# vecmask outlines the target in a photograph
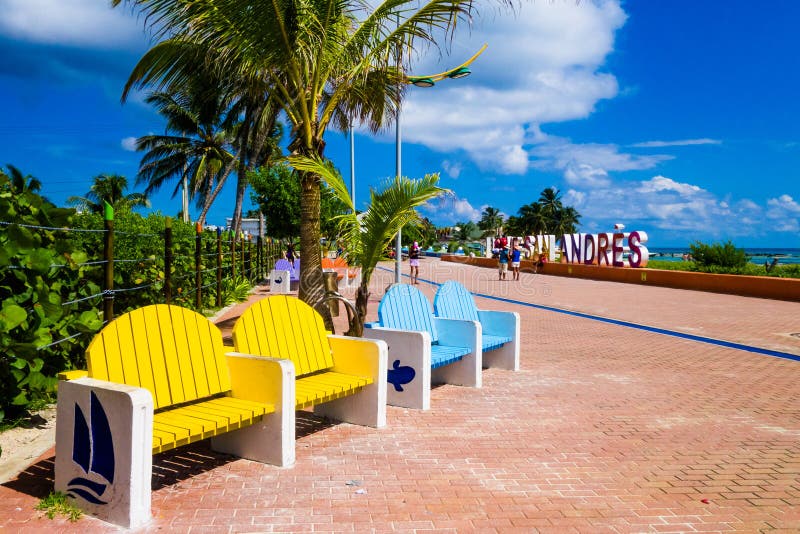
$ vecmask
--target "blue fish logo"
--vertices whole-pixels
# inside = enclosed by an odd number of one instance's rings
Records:
[[[74,498],[81,497],[92,504],[108,504],[100,498],[108,487],[113,483],[115,470],[115,459],[111,432],[107,416],[103,407],[95,393],[90,392],[90,427],[80,407],[76,402],[73,447],[73,461],[80,466],[87,476],[92,473],[100,476],[105,482],[94,481],[84,477],[73,478],[67,485],[67,495]]]
[[[387,370],[387,381],[392,384],[397,392],[405,391],[402,386],[411,382],[412,382],[416,374],[414,369],[409,366],[400,366],[400,360],[398,359],[393,362],[392,369]]]
[[[282,276],[281,278],[277,278],[274,280],[276,284],[281,284],[282,282]]]

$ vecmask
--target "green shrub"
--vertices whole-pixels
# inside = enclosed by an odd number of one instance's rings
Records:
[[[0,169],[0,211],[3,215],[0,227],[0,421],[20,416],[31,403],[54,399],[57,372],[82,365],[83,347],[87,337],[99,329],[102,324],[97,309],[85,306],[83,299],[99,292],[98,285],[85,279],[87,254],[65,239],[66,232],[57,229],[69,226],[74,210],[57,207],[23,184],[16,184]]]
[[[725,273],[742,273],[748,262],[746,254],[744,250],[735,247],[731,241],[724,243],[715,243],[710,245],[698,241],[690,245],[690,248],[693,259],[699,270],[704,272]]]

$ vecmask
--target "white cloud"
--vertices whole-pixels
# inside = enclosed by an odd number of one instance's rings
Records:
[[[568,184],[573,185],[581,185],[592,188],[600,187],[609,185],[610,181],[608,173],[603,169],[584,163],[577,163],[571,162],[564,172],[564,177]]]
[[[721,140],[706,138],[701,138],[697,139],[691,139],[668,141],[650,141],[637,143],[628,145],[632,147],[645,148],[658,148],[663,147],[684,146],[707,145],[718,145],[723,144]]]
[[[545,135],[540,129],[533,127],[527,132],[532,147],[529,153],[537,159],[531,165],[537,169],[561,171],[566,182],[571,186],[592,188],[607,187],[611,185],[610,171],[630,171],[651,169],[662,162],[674,158],[666,155],[639,155],[620,152],[619,147],[613,144],[600,144],[594,143],[576,144],[565,138]]]
[[[716,238],[752,235],[760,230],[760,207],[748,198],[733,202],[728,199],[720,199],[712,193],[696,185],[681,182],[659,175],[648,180],[623,182],[585,191],[571,189],[564,196],[565,203],[576,207],[585,222],[600,222],[600,228],[610,228],[613,223],[637,221],[637,226],[645,230],[652,228],[685,233],[685,239],[691,241],[693,235],[711,235]]]
[[[442,162],[442,166],[447,175],[454,179],[458,178],[461,172],[463,167],[461,162],[451,162],[450,160],[446,160]]]
[[[450,55],[436,62],[436,50],[428,50],[424,60],[410,70],[414,73],[442,72],[470,56],[485,42],[490,47],[472,65],[473,75],[463,80],[446,80],[432,89],[410,88],[402,110],[403,134],[406,141],[420,143],[440,152],[462,149],[482,168],[505,173],[525,173],[529,166],[528,139],[525,132],[528,126],[584,118],[592,113],[597,102],[618,95],[618,85],[614,75],[599,71],[613,47],[615,32],[624,24],[626,17],[617,0],[600,0],[583,2],[526,2],[513,12],[485,10],[470,34],[460,33]]]
[[[138,49],[145,40],[140,21],[130,15],[129,11],[122,8],[111,9],[108,2],[100,2],[93,0],[3,0],[2,17],[0,17],[0,33],[18,39],[39,43],[110,49],[130,48],[133,44]]]
[[[787,194],[783,194],[777,198],[768,199],[767,204],[768,209],[766,215],[772,225],[774,230],[784,232],[791,232],[795,233],[800,231],[800,204]]]
[[[136,147],[137,137],[126,137],[121,140],[121,146],[124,150],[134,152],[136,151]]]
[[[477,222],[481,217],[481,210],[473,207],[467,199],[459,198],[455,195],[450,195],[439,198],[436,202],[426,204],[420,208],[423,212],[436,216],[437,224],[453,224],[457,222],[464,222],[468,221]]]
[[[680,183],[666,177],[658,175],[647,181],[643,181],[637,191],[643,193],[649,193],[667,191],[675,192],[684,197],[690,197],[698,193],[703,191],[700,187],[686,183]]]

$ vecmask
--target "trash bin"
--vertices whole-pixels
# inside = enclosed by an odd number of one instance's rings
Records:
[[[338,292],[338,274],[334,271],[323,271],[324,283],[325,292]],[[332,317],[337,317],[339,314],[339,301],[331,298],[327,303]]]

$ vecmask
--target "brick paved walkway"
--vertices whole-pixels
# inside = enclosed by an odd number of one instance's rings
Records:
[[[799,532],[800,523],[800,363],[481,298],[479,307],[513,309],[522,315],[522,371],[485,370],[482,390],[441,385],[432,391],[432,410],[424,412],[388,407],[388,428],[379,430],[323,421],[305,413],[298,418],[297,466],[281,469],[213,453],[203,443],[156,456],[151,530],[227,532],[316,531],[585,532]],[[800,304],[525,274],[519,283],[494,281],[494,271],[424,260],[420,277],[440,281],[453,276],[475,291],[627,320],[800,354],[800,340],[786,334],[800,331]],[[0,489],[0,530],[111,530],[91,517],[74,524],[44,519],[31,509],[51,485],[52,458],[47,457]],[[373,281],[372,314],[393,273],[379,270]],[[419,286],[431,297],[436,288],[424,283]]]

